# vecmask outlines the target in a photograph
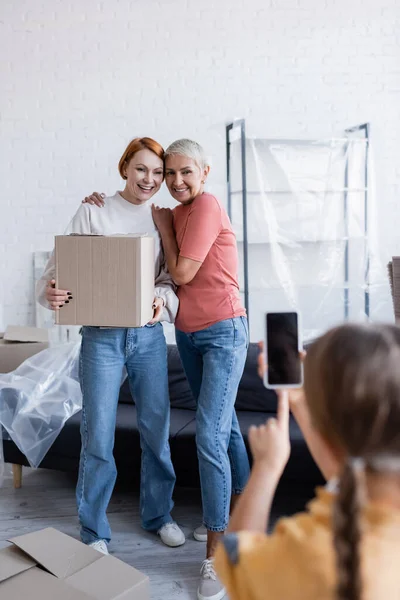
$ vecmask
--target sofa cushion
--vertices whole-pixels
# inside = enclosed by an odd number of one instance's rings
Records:
[[[126,462],[136,453],[140,459],[140,443],[137,420],[137,411],[135,405],[120,405],[117,410],[114,455],[119,461]],[[54,442],[51,448],[51,452],[60,455],[64,455],[71,458],[78,458],[80,453],[81,445],[80,427],[81,419],[81,412],[78,412],[69,419]],[[170,439],[175,438],[183,428],[191,422],[194,417],[193,411],[172,409],[170,419]]]

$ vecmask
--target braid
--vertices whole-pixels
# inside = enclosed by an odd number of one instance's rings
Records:
[[[360,558],[361,550],[361,511],[364,482],[361,481],[364,471],[360,472],[360,468],[351,460],[346,463],[341,476],[334,514],[334,546],[336,551],[337,577],[337,587],[336,600],[362,600],[362,582]]]

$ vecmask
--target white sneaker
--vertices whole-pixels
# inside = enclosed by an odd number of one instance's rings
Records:
[[[91,547],[100,552],[106,555],[108,555],[109,554],[107,544],[104,539],[100,539],[96,541],[89,544],[89,547]]]
[[[202,542],[206,542],[207,540],[207,530],[205,526],[201,525],[194,530],[193,535],[194,539],[197,541]]]
[[[225,597],[226,591],[224,587],[217,577],[214,567],[213,559],[207,559],[203,561],[200,572],[200,580],[197,595],[198,600],[220,600]]]
[[[183,545],[185,542],[185,536],[182,530],[178,526],[175,522],[171,522],[173,523],[168,523],[162,526],[158,532],[157,532],[161,539],[164,544],[171,547],[177,547]]]

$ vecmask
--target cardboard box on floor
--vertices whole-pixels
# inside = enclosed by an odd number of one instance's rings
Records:
[[[154,295],[154,240],[153,236],[120,235],[107,236],[93,235],[71,235],[55,237],[56,288],[66,290],[72,293],[73,298],[56,313],[56,324],[73,325],[127,327],[142,327],[151,320],[153,313],[152,306]]]
[[[48,347],[48,331],[44,329],[32,327],[9,326],[4,334],[0,333],[0,373],[7,373],[13,371],[28,358]]]
[[[53,528],[48,528],[8,540],[14,544],[0,551],[0,599],[58,600],[150,600],[149,578],[139,571],[112,556],[106,556]]]

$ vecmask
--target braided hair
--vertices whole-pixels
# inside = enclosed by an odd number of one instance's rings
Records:
[[[309,350],[306,356],[304,386],[306,399],[315,428],[342,455],[347,458],[340,474],[338,494],[335,501],[333,517],[333,539],[336,558],[337,576],[336,600],[363,600],[363,583],[361,557],[361,547],[363,528],[363,507],[366,496],[366,475],[370,472],[380,473],[397,468],[400,472],[400,328],[392,325],[355,325],[347,324],[331,330],[316,341]]]
[[[340,484],[335,505],[334,520],[334,545],[336,553],[337,575],[337,600],[358,600],[362,598],[361,560],[360,556],[361,550],[360,546],[362,533],[361,514],[364,498],[364,489],[365,485],[364,478],[365,472],[361,459],[351,459],[346,462],[341,475]],[[360,461],[359,466],[356,460]]]

